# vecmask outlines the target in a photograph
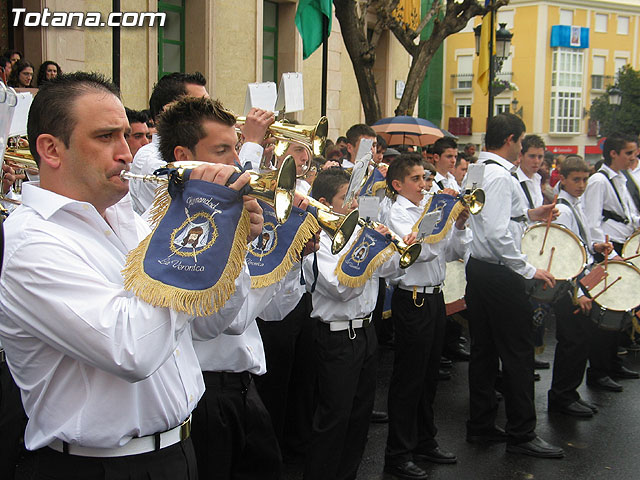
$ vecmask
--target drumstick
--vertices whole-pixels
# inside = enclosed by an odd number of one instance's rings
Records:
[[[623,261],[629,261],[634,259],[640,257],[640,253],[637,254],[630,257],[624,258],[623,257]]]
[[[553,256],[555,252],[555,247],[556,246],[552,247],[549,261],[547,269],[548,272],[550,272],[551,264],[552,264]],[[546,290],[547,285],[548,284],[544,283],[543,288],[543,290]]]
[[[639,237],[638,245],[636,249],[635,253],[638,254],[640,253],[640,239]]]
[[[619,277],[607,286],[605,288],[592,298],[592,301],[594,301],[601,295],[610,288],[622,278],[620,275]],[[576,314],[580,312],[580,308],[574,310],[574,314]]]
[[[542,245],[539,254],[543,255],[546,242],[551,222],[553,214],[553,208],[551,208],[547,220],[545,233]],[[558,195],[556,194],[554,198],[553,205],[555,205],[557,201]]]

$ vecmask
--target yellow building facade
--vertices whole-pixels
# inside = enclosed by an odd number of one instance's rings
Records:
[[[497,76],[496,90],[509,85],[506,89],[495,95],[494,114],[504,111],[510,111],[521,116],[527,127],[527,132],[540,134],[553,153],[577,153],[594,162],[601,156],[597,143],[597,129],[589,117],[589,109],[593,100],[604,93],[608,85],[615,83],[616,73],[622,66],[629,64],[636,70],[640,65],[640,2],[633,0],[512,0],[498,11],[497,24],[504,23],[513,36],[510,57],[503,63],[501,71]],[[488,111],[488,97],[482,93],[476,82],[478,61],[475,51],[474,27],[482,21],[477,17],[462,31],[445,40],[443,115],[442,126],[457,134],[461,143],[471,142],[482,146]]]
[[[120,0],[120,12],[167,12],[166,27],[121,27],[120,32],[120,82],[125,106],[136,109],[148,108],[148,100],[154,84],[162,73],[171,71],[202,72],[208,80],[208,89],[211,95],[239,114],[243,114],[247,84],[269,80],[278,82],[283,72],[299,72],[303,73],[305,109],[291,116],[304,124],[315,123],[320,116],[322,52],[320,48],[305,61],[302,56],[302,41],[295,25],[296,0]],[[57,61],[64,72],[97,71],[110,77],[112,73],[112,29],[108,27],[35,27],[19,26],[13,30],[15,44],[36,67],[45,60]],[[353,124],[364,122],[364,116],[352,65],[342,39],[339,23],[334,15],[329,41],[327,114],[330,127],[330,138],[335,139]],[[392,34],[385,32],[379,40],[375,73],[384,116],[391,116],[397,104],[396,82],[405,80],[410,64],[409,56]],[[99,12],[106,18],[112,10],[112,0],[16,0],[12,6],[25,8],[27,12],[42,12],[46,7],[52,12]],[[420,3],[416,0],[402,0],[409,6]]]

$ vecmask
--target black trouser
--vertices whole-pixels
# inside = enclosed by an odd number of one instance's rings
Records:
[[[206,390],[192,416],[192,435],[197,461],[199,478],[204,480],[217,479],[251,480],[279,479],[281,472],[281,455],[269,415],[260,398],[249,373],[203,372]]]
[[[21,440],[23,436],[27,419],[23,409],[19,390],[16,385],[5,361],[0,362],[0,477],[5,478],[12,479],[14,475],[15,470],[22,448]]]
[[[556,318],[556,337],[557,341],[553,365],[553,375],[551,387],[548,393],[549,403],[553,402],[562,406],[566,406],[578,400],[580,396],[577,390],[583,380],[589,352],[590,337],[593,330],[593,322],[581,312],[574,314],[576,308],[569,294],[564,294],[553,306]]]
[[[340,480],[355,479],[360,462],[366,445],[369,423],[375,397],[377,340],[374,327],[370,324],[362,328],[355,329],[355,338],[351,339],[349,330],[331,331],[329,325],[318,320],[314,332],[314,349],[317,363],[318,381],[318,402],[313,421],[313,430],[311,443],[307,457],[304,475],[304,480]]]
[[[379,344],[383,345],[387,344],[393,340],[393,330],[392,319],[383,317],[386,293],[387,288],[385,279],[381,278],[379,280],[379,287],[376,305],[372,315],[372,318]]]
[[[511,444],[526,442],[535,438],[536,415],[534,401],[534,357],[532,311],[525,290],[524,279],[506,266],[496,265],[470,258],[466,267],[466,300],[470,316],[469,323],[471,342],[471,357],[469,365],[470,417],[466,427],[469,434],[481,434],[494,428],[498,405],[495,393],[495,383],[500,359],[502,363],[503,377],[502,381],[507,419],[506,430]]]
[[[443,346],[446,320],[444,299],[442,293],[434,294],[417,294],[416,302],[420,307],[414,303],[411,292],[396,288],[393,293],[392,304],[395,334],[395,355],[388,396],[389,427],[385,457],[386,464],[399,464],[412,459],[412,454],[430,450],[438,446],[435,438],[437,431],[434,420],[433,403],[437,389],[438,373]]]
[[[47,447],[38,450],[27,455],[25,463],[20,466],[15,479],[43,480],[125,480],[134,479],[157,480],[197,480],[198,476],[193,446],[190,438],[160,450],[143,454],[119,457],[104,458],[86,457],[61,453]]]
[[[271,417],[274,429],[284,457],[300,457],[305,455],[310,441],[316,383],[315,365],[313,355],[313,332],[315,321],[310,318],[311,294],[305,293],[295,308],[281,321],[257,321],[262,338],[266,357],[267,373],[254,379],[261,398]]]

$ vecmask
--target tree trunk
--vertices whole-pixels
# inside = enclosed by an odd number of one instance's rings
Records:
[[[352,62],[365,115],[365,120],[367,124],[371,125],[381,118],[381,108],[376,86],[375,77],[373,71],[373,66],[375,62],[375,51],[371,49],[366,37],[366,27],[359,19],[356,7],[357,3],[353,0],[334,0],[336,18],[338,19],[346,48]]]

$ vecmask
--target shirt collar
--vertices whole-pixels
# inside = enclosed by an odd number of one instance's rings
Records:
[[[573,196],[566,192],[565,190],[561,189],[558,195],[558,198],[562,198],[566,200],[573,206],[574,206],[580,203],[580,198],[576,197]]]
[[[617,172],[612,169],[607,165],[603,163],[600,169],[600,171],[601,171],[605,172],[608,178],[612,179],[616,177],[617,176],[623,176],[622,172],[620,171]]]
[[[396,203],[400,206],[406,209],[411,208],[417,208],[421,209],[424,207],[420,206],[416,206],[415,204],[405,197],[399,194],[398,194],[396,199]],[[424,201],[420,204],[424,203]]]
[[[517,178],[519,182],[525,181],[526,182],[536,183],[540,183],[541,176],[537,173],[534,173],[533,177],[529,178],[522,169],[523,168],[519,167],[518,168],[516,172]]]
[[[510,171],[514,168],[514,164],[500,156],[491,152],[484,151],[479,154],[478,161],[483,163],[487,160],[492,160],[496,162],[502,166],[509,171]]]

